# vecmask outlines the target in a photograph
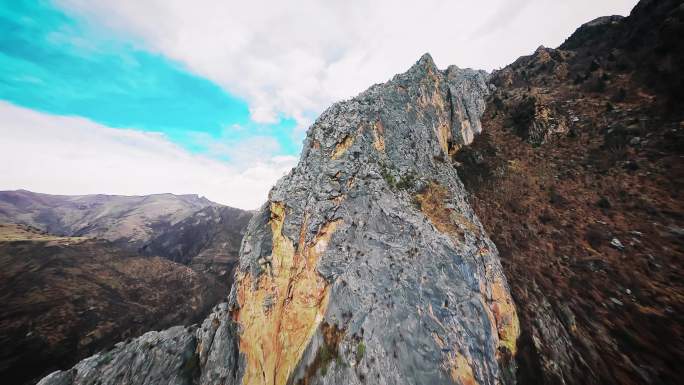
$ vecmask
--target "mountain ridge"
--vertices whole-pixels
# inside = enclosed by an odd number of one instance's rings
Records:
[[[150,239],[151,227],[161,225],[166,222],[175,223],[192,212],[216,204],[202,197],[191,195],[158,194],[142,196],[129,196],[98,194],[92,195],[78,195],[72,196],[35,193],[26,190],[0,191],[0,221],[9,222],[18,222],[40,228],[51,233],[63,235],[85,235],[102,238],[135,250]]]
[[[677,315],[682,306],[682,242],[676,231],[684,226],[681,205],[683,134],[682,97],[672,86],[681,81],[681,71],[670,64],[681,60],[684,48],[674,37],[684,33],[684,8],[677,1],[642,1],[627,18],[611,17],[584,24],[557,49],[540,47],[531,55],[522,57],[491,77],[496,90],[489,99],[483,120],[483,134],[457,155],[457,168],[469,194],[469,200],[498,248],[520,316],[521,324],[518,382],[525,384],[623,384],[678,383],[682,353],[672,341],[682,339],[681,317]],[[664,76],[671,84],[662,84]]]
[[[238,252],[241,234],[251,216],[251,212],[218,204],[196,194],[177,195],[168,193],[134,196],[101,194],[79,195],[56,195],[37,193],[26,190],[0,191],[0,223],[16,223],[32,226],[52,234],[67,236],[79,236],[104,239],[126,250],[151,256],[159,256],[185,264],[191,264],[193,258],[211,250],[224,256],[216,260],[215,267],[211,258],[201,257],[205,262],[196,266],[206,272],[229,274]],[[222,236],[204,237],[198,227],[208,227],[191,219],[207,213],[220,224],[211,230],[217,235],[221,228],[226,230]],[[183,249],[182,256],[177,255],[179,249]]]
[[[201,325],[149,334],[114,349],[110,356],[99,354],[41,380],[41,385],[139,383],[198,384],[354,384],[377,383],[530,384],[677,383],[681,353],[676,343],[681,340],[682,275],[681,254],[682,205],[677,195],[681,184],[682,123],[676,66],[682,55],[681,42],[669,34],[681,30],[684,11],[679,1],[641,1],[626,19],[610,18],[583,25],[562,49],[541,48],[489,76],[453,67],[440,71],[426,54],[410,70],[327,109],[309,129],[298,165],[274,186],[267,202],[251,219],[241,246],[240,259],[228,303],[217,306]],[[151,353],[142,347],[154,339]]]

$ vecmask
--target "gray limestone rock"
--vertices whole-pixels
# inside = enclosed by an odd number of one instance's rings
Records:
[[[160,332],[152,331],[127,343],[120,342],[111,351],[101,352],[82,361],[69,370],[54,372],[40,381],[39,385],[123,385],[155,385],[224,384],[229,385],[235,383],[235,372],[237,368],[237,339],[235,335],[235,324],[231,321],[227,311],[227,304],[223,303],[216,306],[200,326],[176,326]]]
[[[332,349],[336,360],[321,367],[321,356],[329,355],[325,333],[314,323],[316,332],[301,355],[291,368],[286,356],[270,370],[277,379],[285,370],[291,382],[306,378],[308,384],[360,384],[366,381],[381,384],[465,383],[494,384],[502,382],[501,358],[513,351],[517,334],[517,319],[494,247],[466,202],[463,188],[449,157],[459,145],[466,144],[482,129],[479,122],[488,90],[484,73],[452,67],[440,72],[427,54],[414,67],[383,85],[375,85],[354,99],[336,104],[322,114],[309,131],[299,165],[273,188],[268,202],[251,223],[243,243],[238,281],[249,281],[232,305],[239,314],[250,297],[259,297],[260,286],[272,284],[257,261],[265,249],[267,253],[280,235],[293,244],[296,254],[306,255],[308,248],[319,248],[316,271],[324,278],[329,297],[327,306],[319,305],[324,325],[333,325],[343,336]],[[243,375],[251,379],[249,368],[267,365],[269,353],[255,354],[250,350]],[[263,327],[257,317],[239,315],[238,322],[243,329]],[[297,308],[286,301],[280,311],[284,319]],[[296,276],[288,278],[289,288],[296,292],[299,282]],[[282,221],[281,234],[273,234],[272,221]],[[280,315],[266,312],[262,314],[273,323]],[[279,265],[275,256],[274,274],[285,274]],[[268,289],[272,294],[284,296],[283,291]],[[317,240],[328,236],[324,246]]]
[[[110,351],[102,352],[83,360],[68,371],[52,373],[39,382],[40,385],[63,385],[70,384],[89,385],[148,384],[183,385],[192,383],[196,363],[194,330],[181,326],[176,326],[160,332],[153,331],[149,332],[127,344],[120,343]]]
[[[384,84],[374,86],[353,99],[332,105],[309,129],[299,165],[277,183],[269,195],[269,200],[251,220],[242,244],[239,266],[227,305],[219,306],[195,332],[179,327],[146,335],[111,352],[112,361],[98,367],[102,355],[92,356],[69,371],[53,373],[40,384],[93,384],[96,377],[121,384],[163,383],[236,384],[452,384],[495,384],[511,382],[511,359],[518,334],[518,320],[494,246],[465,199],[465,192],[451,161],[451,155],[481,131],[480,119],[488,90],[486,73],[453,67],[439,71],[429,55],[424,55],[412,68]],[[152,338],[160,348],[137,360],[144,343]],[[187,370],[190,361],[197,366]]]

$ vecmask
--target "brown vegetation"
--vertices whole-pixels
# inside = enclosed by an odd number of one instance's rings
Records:
[[[680,195],[684,182],[684,116],[671,106],[682,103],[658,83],[646,83],[648,63],[634,59],[660,60],[653,51],[649,58],[640,47],[634,54],[603,45],[599,48],[585,45],[591,33],[585,30],[581,42],[571,39],[573,50],[538,50],[533,56],[522,58],[493,77],[499,89],[490,99],[483,121],[484,133],[457,155],[459,173],[471,195],[471,203],[500,252],[504,269],[518,308],[523,333],[519,342],[519,383],[538,384],[675,384],[681,380],[682,345],[684,334],[684,201]],[[524,109],[520,105],[534,99],[545,106],[541,116],[539,107]],[[601,29],[602,42],[618,38]],[[554,122],[568,123],[564,130],[555,130]],[[651,8],[667,3],[651,2]],[[653,48],[660,43],[646,40]],[[531,139],[530,128],[537,134]],[[627,23],[640,24],[632,18]]]

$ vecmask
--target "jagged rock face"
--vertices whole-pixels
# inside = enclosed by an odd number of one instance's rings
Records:
[[[54,372],[40,381],[38,385],[60,385],[79,384],[96,385],[149,384],[186,385],[193,383],[210,384],[233,384],[238,358],[234,324],[228,314],[226,302],[216,306],[200,326],[176,326],[159,332],[151,331],[127,343],[120,342],[110,350],[96,354],[82,361],[69,370]]]
[[[191,383],[196,360],[195,352],[196,346],[196,339],[193,333],[182,326],[176,326],[161,332],[149,332],[127,344],[120,344],[110,351],[99,353],[82,361],[69,371],[53,373],[39,382],[39,384],[67,385],[71,383],[113,385],[125,383],[156,384],[183,385]]]
[[[208,318],[195,336],[197,369],[191,380],[201,384],[363,384],[421,384],[425,383],[492,384],[508,382],[518,332],[518,320],[494,246],[465,200],[463,187],[449,161],[453,153],[481,129],[479,122],[487,90],[485,73],[453,67],[440,72],[427,54],[411,70],[327,110],[309,130],[299,165],[273,188],[268,201],[251,221],[243,242],[239,267],[228,306]],[[169,368],[168,379],[150,378],[147,374],[130,371],[118,383],[170,383],[182,377],[182,360],[171,365],[163,354],[150,365]],[[87,375],[57,373],[41,384],[89,384],[95,370],[102,376],[114,369],[87,364]],[[136,347],[137,341],[113,353],[117,358]]]
[[[452,123],[452,134],[459,146],[470,144],[476,135],[482,132],[482,127],[480,119],[486,108],[486,98],[484,97],[488,92],[486,83],[490,75],[483,71],[464,70],[452,65],[447,70],[445,74],[447,79],[448,89],[447,98],[450,102],[451,106],[450,112],[450,119]],[[451,152],[453,156],[453,152],[457,149],[453,148]]]
[[[490,80],[495,91],[491,95],[491,102],[496,109],[510,111],[508,118],[509,124],[520,137],[532,144],[538,146],[560,135],[567,133],[573,118],[562,101],[555,99],[549,95],[528,87],[530,78],[542,78],[539,82],[538,87],[547,85],[551,80],[565,80],[568,76],[569,71],[567,61],[572,54],[543,47],[539,47],[532,55],[521,57],[512,64],[501,70],[496,72]]]
[[[515,350],[518,322],[494,247],[464,199],[463,187],[448,160],[458,144],[467,143],[473,132],[480,131],[479,120],[487,90],[482,73],[451,68],[441,73],[426,55],[413,68],[384,85],[376,85],[350,101],[338,103],[325,112],[310,129],[299,165],[272,189],[269,201],[251,222],[243,243],[240,266],[232,294],[235,318],[240,330],[239,345],[244,364],[240,384],[284,384],[289,382],[310,384],[365,383],[419,384],[424,383],[499,384],[504,376],[501,364]],[[324,330],[336,330],[335,346],[331,346]]]

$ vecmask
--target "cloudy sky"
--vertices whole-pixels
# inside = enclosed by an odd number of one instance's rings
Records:
[[[431,53],[437,65],[443,68],[451,64],[492,71],[541,46],[556,47],[581,24],[601,15],[627,14],[637,0],[418,0],[294,0],[290,1],[126,0],[9,0],[0,2],[0,137],[0,189],[20,189],[59,194],[109,193],[113,194],[196,193],[225,204],[252,210],[265,201],[269,187],[296,163],[306,128],[330,103],[356,95],[374,83],[383,82],[412,65],[425,52]]]

